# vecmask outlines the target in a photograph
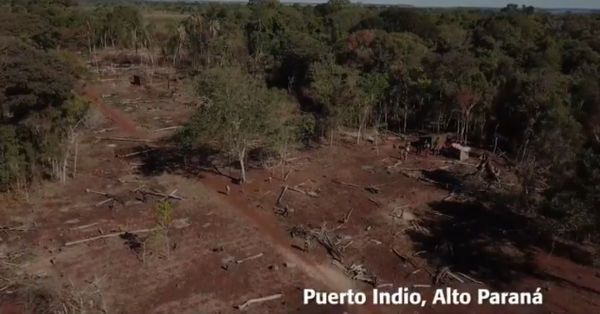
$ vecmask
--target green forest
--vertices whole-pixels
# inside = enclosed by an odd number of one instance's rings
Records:
[[[7,0],[0,5],[0,191],[22,189],[39,180],[64,180],[62,166],[70,135],[88,106],[76,91],[78,82],[87,76],[83,60],[101,49],[120,49],[146,57],[143,62],[173,66],[192,79],[195,92],[207,101],[173,140],[184,150],[192,151],[197,145],[208,142],[239,161],[243,171],[249,152],[258,148],[279,156],[308,143],[335,144],[337,131],[347,127],[361,133],[368,129],[403,134],[421,132],[452,132],[460,143],[493,151],[511,161],[519,178],[519,192],[504,201],[545,218],[553,232],[582,241],[600,242],[600,14],[553,14],[531,7],[510,5],[500,10],[464,9],[419,9],[351,4],[349,0],[334,0],[318,5],[286,5],[274,0],[251,0],[246,4],[138,3],[134,7],[126,4],[79,3],[73,0]]]

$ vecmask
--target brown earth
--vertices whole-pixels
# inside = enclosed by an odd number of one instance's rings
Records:
[[[600,310],[600,272],[541,250],[526,218],[490,207],[491,199],[483,199],[485,185],[459,185],[456,173],[472,167],[438,156],[410,155],[408,160],[399,164],[393,138],[384,143],[356,145],[338,139],[337,144],[299,151],[284,163],[249,170],[250,182],[240,187],[232,179],[200,167],[204,156],[186,159],[162,141],[174,132],[160,129],[183,124],[194,109],[193,98],[186,96],[185,81],[169,88],[162,77],[150,78],[144,87],[130,86],[129,77],[136,69],[118,69],[88,84],[88,95],[96,104],[86,129],[80,133],[77,173],[65,183],[45,183],[29,193],[26,201],[3,202],[0,226],[25,226],[20,230],[0,229],[0,253],[22,254],[21,269],[32,279],[54,281],[95,302],[92,307],[111,313],[229,313],[249,299],[281,293],[283,298],[249,306],[246,312],[257,313],[594,313]],[[314,288],[322,291],[371,290],[372,285],[348,278],[341,266],[361,265],[376,278],[376,285],[391,284],[382,290],[427,285],[417,289],[430,298],[434,288],[449,286],[474,293],[481,287],[499,291],[533,291],[540,286],[545,297],[543,306],[372,306],[340,306],[302,305],[302,288]],[[156,227],[156,196],[142,197],[136,190],[142,188],[185,197],[182,201],[172,201],[174,222],[166,233],[154,232],[138,235],[145,246],[131,249],[119,236],[66,247],[65,242],[116,232]],[[314,240],[306,252],[302,243],[291,237],[291,230],[328,230],[331,237],[344,246],[341,262],[336,265],[324,247]],[[0,298],[0,313],[27,313],[27,307],[14,291]],[[464,283],[447,279],[434,285],[432,275],[446,265],[455,273],[462,272],[484,284],[478,284],[463,278]],[[288,207],[287,215],[276,214],[276,200],[284,184],[299,191],[287,189],[278,207]],[[222,269],[227,262],[261,253],[261,257]],[[110,193],[118,201],[102,203],[104,196],[86,193],[86,189]],[[424,181],[401,174],[424,168]],[[152,142],[114,141],[114,137],[144,139]],[[236,178],[236,168],[220,170]],[[142,150],[151,150],[128,158],[122,156]],[[397,250],[407,261],[393,253]]]

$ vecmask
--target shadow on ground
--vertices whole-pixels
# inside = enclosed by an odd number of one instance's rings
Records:
[[[175,174],[187,177],[201,177],[205,173],[213,173],[227,177],[236,184],[239,180],[239,166],[238,162],[226,158],[216,150],[209,147],[198,147],[191,150],[183,150],[177,147],[164,145],[160,147],[149,149],[142,147],[133,148],[132,151],[143,151],[141,155],[132,156],[132,158],[139,158],[141,164],[138,169],[139,173],[145,176],[156,176],[164,173]]]
[[[432,171],[424,171],[423,176],[436,182],[438,186],[458,195],[469,196],[466,201],[452,199],[439,201],[428,204],[434,213],[421,217],[419,224],[428,231],[410,231],[409,235],[415,244],[416,250],[425,252],[421,256],[425,258],[431,266],[437,269],[447,266],[454,272],[462,272],[498,289],[505,289],[525,275],[544,276],[536,270],[535,255],[540,243],[545,241],[546,237],[534,220],[510,209],[510,200],[505,193],[492,189],[478,177],[470,175],[460,174],[445,170],[440,169]]]
[[[509,212],[505,212],[489,209],[475,201],[467,203],[451,201],[442,201],[428,204],[437,214],[426,217],[421,220],[420,225],[426,228],[428,232],[414,232],[408,233],[415,243],[417,251],[426,251],[423,255],[431,266],[437,268],[448,266],[454,271],[472,275],[481,281],[498,288],[503,288],[514,281],[519,279],[524,273],[531,273],[535,271],[533,261],[533,246],[536,240],[536,235],[527,235],[525,231],[530,230],[529,224],[525,218]]]

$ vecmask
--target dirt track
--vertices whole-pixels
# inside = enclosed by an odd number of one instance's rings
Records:
[[[250,183],[244,186],[235,185],[226,177],[184,166],[170,149],[157,140],[170,134],[153,130],[183,123],[193,108],[177,100],[180,90],[167,91],[158,79],[145,89],[129,86],[127,74],[118,73],[115,80],[96,83],[95,89],[105,104],[101,113],[110,112],[110,119],[101,119],[81,136],[79,173],[64,185],[57,183],[44,184],[30,199],[7,210],[19,214],[13,221],[35,226],[28,232],[2,234],[2,238],[32,254],[25,266],[29,273],[71,284],[77,290],[101,296],[102,306],[110,313],[228,313],[248,299],[279,293],[284,295],[283,299],[250,306],[250,313],[395,313],[400,312],[445,313],[593,313],[600,309],[600,279],[597,271],[542,252],[534,246],[526,246],[510,234],[472,227],[456,228],[455,224],[471,221],[504,221],[512,227],[512,220],[475,206],[471,207],[442,201],[450,192],[444,188],[385,171],[386,167],[396,163],[392,142],[376,148],[369,144],[358,146],[341,142],[337,145],[299,153],[285,168],[253,169],[249,172]],[[326,250],[317,244],[307,252],[293,248],[289,230],[298,227],[335,229],[336,236],[349,244],[343,252],[343,264],[361,264],[374,274],[380,283],[392,283],[395,287],[432,283],[427,271],[451,263],[460,271],[467,272],[493,289],[533,291],[537,287],[543,287],[546,301],[543,307],[428,307],[423,309],[407,307],[353,307],[301,306],[302,287],[336,291],[350,288],[369,291],[371,286],[348,278],[332,261]],[[157,224],[153,209],[157,198],[139,200],[132,191],[142,186],[168,193],[174,190],[186,200],[174,202],[174,219],[190,224],[169,230],[168,242],[151,245],[142,253],[131,251],[119,237],[71,247],[62,246],[66,242],[111,232],[149,228]],[[272,212],[283,184],[317,192],[318,198],[291,191],[286,192],[284,202],[294,211],[284,218]],[[149,145],[154,151],[128,158],[117,158],[122,154],[148,149],[141,143],[98,140],[97,137],[130,137],[132,131],[157,141]],[[402,167],[438,169],[445,162],[437,157],[412,156]],[[84,192],[86,188],[118,195],[124,203],[97,205],[104,197]],[[225,262],[259,254],[263,257],[222,269]],[[480,286],[472,283],[447,282],[451,286],[473,292]],[[419,271],[396,256],[392,248],[408,256],[421,267]],[[391,214],[395,208],[407,206],[400,219]],[[377,186],[377,194],[364,191],[366,186]],[[346,224],[340,223],[351,208],[352,212]],[[431,295],[431,288],[423,288],[424,295]],[[228,184],[232,188],[228,196],[224,192]],[[446,251],[458,252],[462,258]],[[425,236],[418,228],[427,229]]]

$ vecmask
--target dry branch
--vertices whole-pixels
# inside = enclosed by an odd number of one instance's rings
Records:
[[[350,209],[345,216],[340,222],[340,223],[345,224],[348,222],[353,211],[353,209]]]
[[[88,225],[83,225],[75,227],[70,228],[70,230],[80,230],[89,228],[94,226],[98,224],[98,222],[93,222],[95,223],[86,224]]]
[[[175,199],[178,200],[182,200],[185,198],[176,195],[174,194],[178,191],[176,190],[175,190],[169,194],[148,190],[137,189],[137,191],[143,194],[145,194],[162,197],[166,199],[169,198]]]
[[[132,142],[141,142],[148,143],[153,142],[149,139],[130,138],[122,137],[95,137],[99,140],[117,141]]]
[[[240,264],[245,262],[248,261],[252,260],[257,259],[263,256],[264,254],[262,252],[255,255],[240,259],[236,261],[236,264]]]
[[[154,148],[150,149],[147,149],[134,152],[126,154],[118,155],[116,156],[120,158],[125,158],[134,156],[146,153],[155,150]]]
[[[110,194],[105,192],[96,191],[91,189],[86,189],[85,191],[86,193],[90,193],[99,195],[104,196],[109,198],[114,197]]]
[[[318,195],[316,192],[312,191],[305,191],[300,189],[296,187],[289,187],[289,191],[290,190],[306,195],[317,199]]]
[[[364,187],[366,188],[364,189],[370,193],[374,194],[378,194],[380,191],[381,190],[377,187],[372,185],[370,186]]]
[[[239,305],[235,307],[239,310],[243,310],[247,308],[249,306],[256,303],[261,303],[263,302],[275,300],[280,298],[284,295],[280,294],[275,294],[269,296],[258,298],[251,299],[247,301],[240,305]]]
[[[426,271],[431,277],[434,277],[434,275],[431,271],[424,267],[421,267],[414,262],[413,260],[406,256],[405,256],[398,251],[394,248],[392,248],[392,250],[403,262],[407,262],[416,269],[422,269]]]
[[[343,182],[335,179],[333,180],[332,181],[332,182],[340,185],[348,186],[360,189],[361,187],[355,184]]]
[[[348,275],[354,280],[362,281],[370,284],[374,286],[376,285],[376,277],[368,272],[368,270],[362,265],[356,264],[352,264],[347,270]]]
[[[116,200],[113,198],[108,198],[95,204],[96,207],[98,207],[103,205],[109,202],[114,201]]]
[[[445,266],[440,269],[435,277],[434,283],[437,284],[445,279],[445,278],[450,277],[460,282],[460,283],[464,283],[464,280],[455,274],[450,271],[449,267]]]
[[[25,226],[26,225],[22,225],[20,226],[0,226],[0,230],[11,231],[18,231],[23,232],[28,231],[31,229]]]
[[[284,195],[288,188],[288,186],[286,185],[284,185],[277,199],[276,203],[277,204],[275,205],[282,206],[282,200]]]
[[[328,231],[324,228],[323,228],[318,231],[312,231],[312,235],[317,239],[320,244],[324,246],[333,259],[342,262],[342,255],[339,248],[332,242],[328,234]]]
[[[367,199],[377,206],[380,206],[381,204],[380,202],[370,197]]]
[[[152,132],[158,132],[170,130],[178,129],[182,127],[183,126],[178,125],[176,126],[166,127],[164,128],[156,129]]]
[[[294,169],[290,169],[292,170],[289,170],[287,174],[284,176],[283,180],[286,181],[287,181],[288,177],[290,176],[293,171],[294,173]]]
[[[471,281],[478,284],[483,285],[484,285],[484,283],[473,278],[463,273],[459,272],[456,273]]]
[[[109,128],[104,128],[99,130],[93,131],[93,133],[98,134],[107,132],[117,129],[113,127]]]
[[[65,246],[71,246],[79,244],[81,244],[93,241],[107,238],[116,237],[126,233],[127,232],[120,231],[122,232],[118,232],[102,235],[97,236],[89,238],[82,239],[65,243]],[[160,227],[154,227],[156,228],[145,229],[135,230],[130,232],[130,233],[135,234],[152,232],[156,230],[160,229]]]

